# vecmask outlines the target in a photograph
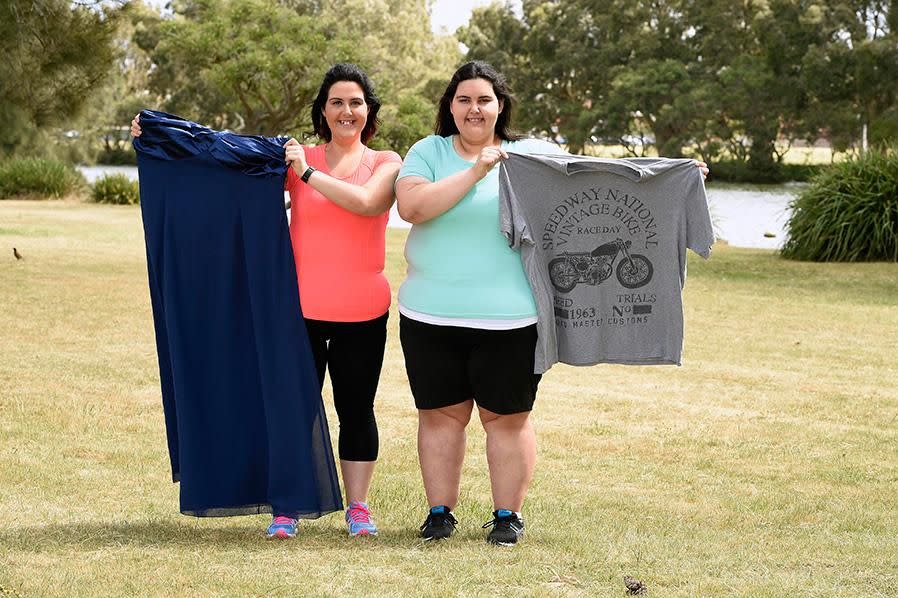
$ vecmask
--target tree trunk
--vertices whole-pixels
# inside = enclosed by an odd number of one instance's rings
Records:
[[[749,131],[752,141],[749,153],[748,168],[756,182],[776,182],[779,177],[779,167],[774,158],[775,141],[777,130],[777,126],[765,126],[753,131]]]

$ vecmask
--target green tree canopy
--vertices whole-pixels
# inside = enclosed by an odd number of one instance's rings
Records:
[[[644,152],[648,143],[664,155],[697,153],[710,161],[726,148],[730,156],[745,160],[761,179],[776,169],[783,155],[776,142],[825,137],[840,149],[857,143],[865,123],[872,142],[898,138],[898,31],[898,0],[742,0],[524,0],[520,16],[507,2],[476,9],[469,24],[458,31],[459,39],[470,48],[469,57],[490,61],[507,74],[521,101],[520,123],[534,133],[564,139],[572,151],[581,151],[586,143],[605,140],[622,143],[633,153]]]
[[[7,0],[0,4],[0,92],[0,154],[11,153],[31,139],[39,128],[62,123],[80,111],[92,92],[104,79],[112,66],[114,55],[113,44],[116,10],[100,4],[89,6],[76,5],[66,0]]]
[[[380,115],[384,125],[374,143],[404,151],[411,142],[430,132],[434,105],[424,94],[430,79],[447,77],[459,54],[453,39],[431,34],[427,3],[414,0],[336,0],[326,3],[301,0],[183,0],[173,3],[174,17],[148,22],[134,37],[155,64],[149,85],[162,99],[162,108],[220,128],[255,134],[302,134],[312,129],[309,108],[325,71],[335,62],[355,62],[365,69],[375,82],[384,105]]]
[[[320,76],[320,63],[342,58],[356,59],[353,47],[340,40],[329,39],[328,29],[321,20],[265,0],[230,1],[222,0],[193,0],[172,3],[176,16],[153,24],[137,36],[138,44],[148,51],[155,65],[150,84],[165,100],[163,108],[217,127],[268,135],[274,135],[310,125],[307,106],[312,102]]]

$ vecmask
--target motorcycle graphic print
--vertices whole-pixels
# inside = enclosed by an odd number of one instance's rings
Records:
[[[634,289],[647,285],[652,280],[653,268],[651,261],[642,254],[630,253],[631,241],[618,238],[610,242],[600,245],[590,252],[563,252],[549,262],[548,266],[551,283],[556,290],[562,293],[568,293],[581,283],[595,286],[610,278],[614,272],[620,284],[625,288]],[[614,269],[615,262],[621,253],[623,257]]]

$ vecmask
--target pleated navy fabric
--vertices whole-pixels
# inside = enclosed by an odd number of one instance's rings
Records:
[[[218,132],[163,112],[141,111],[142,135],[133,142],[138,156],[140,195],[167,436],[173,479],[180,482],[180,511],[193,516],[225,516],[271,512],[309,519],[343,509],[323,403],[300,306],[295,268],[284,208],[284,184],[287,167],[282,146],[286,139],[244,136]]]

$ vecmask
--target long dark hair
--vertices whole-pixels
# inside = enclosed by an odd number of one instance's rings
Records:
[[[380,122],[377,116],[382,103],[374,91],[374,84],[365,72],[355,64],[347,63],[338,63],[331,67],[325,75],[315,99],[312,104],[312,120],[314,131],[319,137],[329,142],[332,135],[323,113],[324,108],[328,98],[329,91],[333,84],[343,81],[355,82],[362,88],[365,101],[368,106],[368,114],[366,124],[361,133],[361,142],[366,143],[375,135]]]
[[[490,82],[496,96],[503,104],[503,108],[498,116],[495,127],[495,131],[499,138],[506,141],[514,141],[524,138],[511,130],[513,107],[516,102],[512,90],[502,75],[488,63],[481,61],[470,61],[459,67],[453,75],[444,93],[440,99],[436,121],[435,134],[445,137],[455,134],[459,132],[450,110],[451,104],[459,84],[463,81],[473,79],[483,79]]]

